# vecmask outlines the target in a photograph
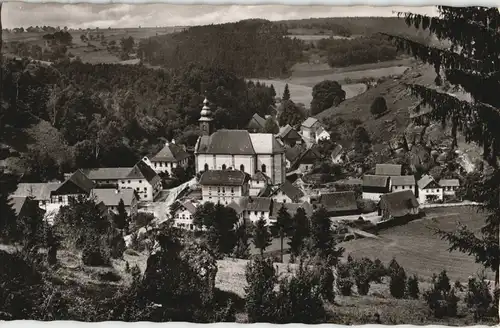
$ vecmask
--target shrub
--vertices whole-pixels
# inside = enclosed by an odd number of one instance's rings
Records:
[[[476,322],[480,320],[485,317],[488,313],[491,305],[493,301],[493,297],[490,292],[490,287],[489,282],[485,281],[484,276],[479,276],[478,279],[474,278],[470,278],[468,282],[468,289],[465,300],[468,308],[473,314],[474,318]]]
[[[373,262],[367,258],[363,258],[363,259],[352,262],[352,269],[354,278],[357,288],[358,294],[363,295],[367,295],[370,287],[370,283],[373,279]]]
[[[392,269],[390,276],[390,292],[393,297],[398,298],[403,298],[405,295],[406,279],[406,275],[405,270],[401,267],[396,267]]]
[[[378,116],[382,114],[386,111],[387,111],[387,105],[385,100],[386,99],[380,96],[378,97],[376,97],[371,105],[370,110],[371,114],[374,116]]]
[[[90,266],[106,266],[110,264],[110,260],[109,255],[105,253],[99,245],[91,243],[84,247],[82,254],[82,260],[85,265]]]
[[[382,283],[382,278],[388,274],[388,270],[387,269],[382,262],[378,259],[376,259],[373,263],[372,273],[372,277],[373,281],[378,283]]]
[[[319,283],[320,287],[321,295],[324,299],[330,302],[333,302],[335,298],[335,292],[334,288],[335,284],[335,277],[334,273],[330,267],[323,264],[319,269]]]
[[[350,263],[349,260],[350,254],[348,258],[348,263],[340,263],[337,268],[338,274],[338,281],[337,285],[341,294],[344,296],[348,296],[352,295],[352,287],[354,284],[351,277],[350,267],[353,262],[352,256],[350,259]]]
[[[416,275],[412,275],[414,276],[409,277],[407,281],[406,292],[407,296],[414,299],[418,299],[419,297],[419,287],[418,278]]]
[[[450,286],[448,277],[443,269],[438,278],[435,274],[432,279],[433,283],[432,288],[424,293],[424,298],[433,314],[436,318],[451,317],[455,317],[457,314],[458,304],[459,298],[456,296],[455,289]]]

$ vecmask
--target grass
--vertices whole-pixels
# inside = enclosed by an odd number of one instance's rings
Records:
[[[394,257],[403,268],[410,274],[416,274],[423,279],[430,279],[434,273],[438,274],[444,268],[452,281],[459,280],[465,283],[470,275],[474,275],[481,269],[481,265],[474,262],[474,258],[458,251],[448,252],[449,245],[447,241],[442,240],[434,234],[432,229],[438,228],[447,231],[453,231],[459,221],[465,224],[471,229],[477,232],[484,224],[484,214],[477,212],[477,207],[462,207],[426,209],[426,218],[410,222],[406,225],[391,228],[379,233],[380,239],[370,239],[366,238],[349,241],[341,244],[346,250],[345,255],[350,254],[354,257],[367,257],[373,259],[377,258],[386,263]],[[488,278],[493,280],[493,272],[487,272]]]

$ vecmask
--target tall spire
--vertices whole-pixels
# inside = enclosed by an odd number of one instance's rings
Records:
[[[199,122],[200,122],[200,129],[202,133],[202,135],[210,135],[212,132],[212,123],[213,119],[212,116],[212,112],[209,106],[209,102],[207,98],[205,97],[203,104],[202,110],[201,110]]]

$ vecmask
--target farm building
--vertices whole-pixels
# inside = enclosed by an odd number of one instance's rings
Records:
[[[105,168],[99,168],[83,169],[81,170],[88,178],[94,182],[96,188],[117,188],[120,184],[120,180],[127,179],[128,175],[132,171],[132,167],[109,167]]]
[[[253,223],[256,223],[259,219],[263,218],[269,226],[272,222],[270,216],[271,215],[272,203],[273,203],[271,199],[267,197],[243,197],[239,203],[243,210],[243,215],[244,219]]]
[[[402,165],[396,164],[376,164],[375,173],[375,175],[386,176],[400,176],[402,173]]]
[[[279,203],[298,203],[301,198],[304,197],[304,193],[297,187],[288,181],[286,181],[278,187],[271,195],[272,200]]]
[[[91,193],[91,197],[95,197],[96,203],[102,202],[111,212],[117,213],[118,205],[121,199],[123,201],[126,211],[129,216],[133,216],[137,214],[138,208],[138,202],[134,190],[130,189],[103,189],[99,188],[97,189],[93,189]]]
[[[184,167],[188,166],[188,161],[190,156],[182,146],[176,145],[174,139],[170,142],[166,142],[165,146],[155,155],[150,159],[151,164],[153,169],[158,173],[163,173],[167,172],[171,176],[173,169],[179,166]]]
[[[355,192],[351,191],[344,191],[340,192],[336,192],[321,194],[317,200],[312,200],[314,208],[324,207],[330,216],[343,216],[354,215],[360,213],[357,204]]]
[[[380,200],[381,195],[385,194],[390,192],[390,179],[388,176],[374,175],[363,175],[362,196],[363,199],[370,199],[377,202]]]
[[[293,164],[297,161],[305,150],[304,146],[299,145],[295,145],[295,146],[287,148],[285,151],[286,169],[291,169]]]
[[[380,199],[379,210],[379,215],[381,215],[383,220],[386,220],[403,217],[410,215],[417,215],[419,212],[419,204],[413,192],[409,190],[405,190],[386,194],[382,195]]]
[[[38,214],[42,215],[46,212],[38,206],[38,202],[29,197],[15,196],[12,196],[9,203],[16,216],[17,219],[24,217],[31,217]]]
[[[51,203],[55,203],[63,205],[67,205],[69,202],[69,198],[82,196],[87,197],[90,195],[91,191],[94,187],[94,183],[89,179],[85,175],[81,170],[78,170],[75,172],[55,190],[51,191]]]
[[[443,188],[436,182],[432,176],[428,175],[424,175],[417,183],[418,187],[418,198],[420,203],[422,204],[434,201],[443,201]]]
[[[255,113],[250,120],[247,126],[247,130],[252,133],[263,133],[264,131],[265,125],[266,123],[266,119],[260,116],[259,114]]]
[[[298,144],[302,144],[303,141],[301,135],[294,129],[288,124],[285,126],[280,128],[280,131],[277,136],[283,143],[289,147],[293,147]]]
[[[402,176],[391,176],[390,178],[391,188],[391,192],[394,192],[406,190],[410,190],[414,193],[416,193],[415,188],[416,188],[416,184],[415,177],[412,175],[404,175]]]
[[[200,179],[199,183],[202,189],[202,201],[205,202],[219,203],[226,205],[242,197],[249,195],[249,176],[244,172],[237,170],[210,170],[203,173]]]
[[[439,185],[443,188],[443,195],[446,196],[450,196],[454,197],[458,188],[460,187],[460,181],[457,179],[442,179],[439,181]]]
[[[294,170],[298,170],[303,173],[306,173],[310,171],[314,166],[316,164],[321,160],[321,156],[320,154],[315,147],[312,147],[305,150],[294,163],[291,164],[291,169]]]
[[[51,192],[57,189],[62,183],[18,183],[16,191],[11,195],[14,197],[29,197],[38,203],[41,207],[51,202]]]

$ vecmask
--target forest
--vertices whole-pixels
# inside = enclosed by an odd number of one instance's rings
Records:
[[[198,135],[198,121],[205,92],[212,103],[217,128],[242,128],[255,112],[265,116],[274,104],[275,90],[260,84],[248,82],[232,73],[220,68],[208,68],[196,65],[188,65],[179,69],[165,70],[156,70],[140,66],[129,66],[105,64],[94,65],[68,60],[58,62],[51,66],[44,66],[24,60],[9,60],[4,62],[3,84],[4,88],[0,131],[4,140],[14,140],[28,124],[37,124],[41,120],[51,123],[50,127],[59,132],[61,145],[53,148],[59,149],[68,148],[66,155],[51,153],[50,138],[36,141],[44,147],[33,147],[27,152],[25,165],[35,178],[41,175],[43,180],[49,180],[62,171],[68,171],[77,167],[122,166],[133,165],[141,156],[155,154],[163,145],[166,140],[174,139],[193,147]],[[44,165],[38,169],[32,166]],[[24,177],[29,180],[30,173]]]
[[[192,27],[182,32],[152,37],[141,41],[138,52],[142,59],[151,64],[169,68],[179,68],[194,63],[201,65],[221,68],[233,72],[238,76],[251,77],[282,77],[290,75],[290,68],[302,58],[303,42],[299,40],[287,38],[287,31],[270,21],[255,19],[233,23]]]

